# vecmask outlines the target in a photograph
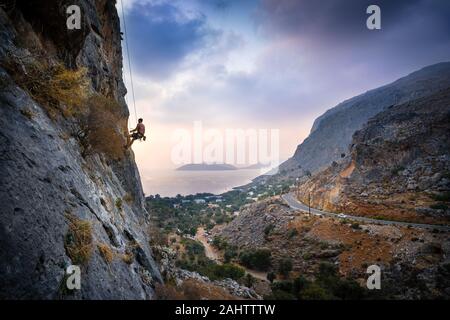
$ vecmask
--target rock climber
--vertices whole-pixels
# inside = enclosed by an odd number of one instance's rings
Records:
[[[127,145],[126,144],[126,149],[130,148],[134,141],[140,139],[146,140],[145,131],[145,125],[143,124],[143,120],[141,117],[139,120],[138,118],[138,123],[135,129],[131,130],[130,129],[131,137],[130,135],[131,141],[130,139]]]

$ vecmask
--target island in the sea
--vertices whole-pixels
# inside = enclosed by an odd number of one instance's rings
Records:
[[[214,164],[201,163],[197,164],[193,163],[194,164],[187,164],[180,167],[175,170],[180,171],[215,171],[232,170],[236,170],[239,169],[232,165],[228,164],[220,164],[212,163]]]

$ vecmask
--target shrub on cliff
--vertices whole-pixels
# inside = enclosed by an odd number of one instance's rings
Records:
[[[122,121],[122,116],[120,113],[120,106],[117,101],[99,94],[95,94],[88,98],[86,105],[88,110],[87,114],[78,118],[78,122],[79,130],[75,133],[79,140],[82,151],[82,155],[85,156],[92,154],[101,153],[114,160],[119,160],[123,158],[124,154],[124,146],[125,142],[124,133],[120,131],[120,124]]]
[[[71,259],[72,263],[81,265],[86,264],[89,260],[92,254],[93,250],[93,246],[92,227],[89,221],[82,220],[71,214],[67,214],[66,217],[69,223],[69,228],[67,233],[65,239],[64,243],[67,254]]]
[[[34,99],[38,103],[44,108],[51,119],[55,119],[59,113],[67,118],[78,114],[84,112],[85,103],[88,96],[89,81],[86,68],[69,69],[60,63],[52,64],[42,60],[38,61],[36,57],[30,56],[21,57],[10,55],[0,63],[8,72],[15,82]]]
[[[293,266],[292,259],[288,258],[284,258],[279,261],[278,271],[282,276],[287,277],[292,270]]]

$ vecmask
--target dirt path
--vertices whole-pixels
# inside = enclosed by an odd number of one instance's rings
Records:
[[[195,239],[201,242],[203,245],[205,249],[205,255],[210,259],[216,262],[221,264],[223,262],[221,261],[222,257],[220,251],[218,250],[208,243],[207,236],[205,235],[205,231],[203,227],[199,227],[195,236]],[[267,281],[267,273],[259,271],[249,269],[241,265],[238,265],[245,269],[246,272],[250,274],[255,278],[259,279],[260,280]]]
[[[199,227],[195,236],[195,239],[201,242],[203,245],[205,249],[205,255],[210,259],[216,262],[220,262],[220,260],[221,256],[219,251],[208,243],[207,238],[206,234],[205,236],[205,231],[203,227]]]

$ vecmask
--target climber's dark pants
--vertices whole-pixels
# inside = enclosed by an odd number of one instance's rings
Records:
[[[136,132],[132,134],[131,137],[135,140],[143,138],[143,135],[140,133]]]

